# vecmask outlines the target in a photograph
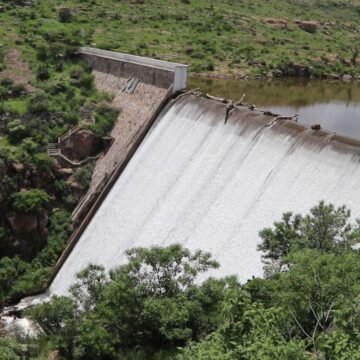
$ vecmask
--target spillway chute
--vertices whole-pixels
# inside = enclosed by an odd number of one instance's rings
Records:
[[[271,120],[263,114],[243,108],[237,109],[225,124],[224,119],[225,104],[193,96],[185,96],[165,108],[107,196],[52,282],[49,290],[50,294],[65,294],[73,281],[75,274],[90,263],[103,264],[108,270],[125,262],[124,251],[132,247],[157,245],[164,246],[177,242],[191,249],[209,250],[221,265],[215,276],[237,274],[242,281],[262,274],[261,254],[257,250],[258,232],[280,218],[284,211],[306,212],[320,200],[348,206],[356,218],[360,213],[360,185],[359,148],[356,143],[344,140],[320,131],[316,132],[288,121],[279,122],[270,127],[265,126]]]

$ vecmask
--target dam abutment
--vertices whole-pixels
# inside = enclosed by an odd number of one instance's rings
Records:
[[[19,302],[22,298],[36,296],[44,293],[69,255],[99,207],[147,134],[149,130],[166,103],[187,87],[187,65],[180,64],[92,48],[80,48],[78,55],[91,66],[95,80],[95,84],[98,89],[110,93],[114,98],[112,105],[119,110],[120,114],[111,133],[112,138],[114,139],[110,149],[97,160],[89,190],[81,200],[73,212],[72,217],[74,229],[62,254],[51,271],[47,284],[40,288],[34,289],[26,294],[20,294],[11,299],[12,304]],[[128,84],[131,79],[135,80],[129,88]]]
[[[171,88],[171,94],[184,90],[187,85],[187,72],[188,66],[176,63],[138,56],[91,48],[84,47],[79,49],[79,54],[81,58],[91,65],[93,70],[114,75],[120,77],[127,78],[136,78],[146,84],[167,89]]]

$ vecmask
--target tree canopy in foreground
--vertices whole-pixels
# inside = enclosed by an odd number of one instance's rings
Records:
[[[67,297],[53,297],[50,302],[35,306],[25,312],[42,328],[42,333],[36,339],[2,340],[0,359],[45,359],[50,349],[58,349],[64,359],[160,359],[188,360],[193,359],[211,360],[224,359],[312,359],[347,360],[360,359],[360,265],[359,252],[352,246],[359,241],[358,224],[350,224],[350,211],[344,207],[337,208],[321,202],[306,215],[284,214],[283,218],[272,227],[261,231],[259,248],[263,251],[266,271],[263,279],[254,279],[241,285],[235,276],[220,279],[210,278],[200,282],[205,272],[219,266],[209,253],[201,251],[192,252],[178,244],[166,247],[136,248],[127,251],[127,263],[107,273],[100,265],[90,265],[79,273]]]

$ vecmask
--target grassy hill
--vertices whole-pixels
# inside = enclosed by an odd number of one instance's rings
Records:
[[[264,75],[280,70],[285,74],[295,74],[305,67],[306,73],[318,76],[328,73],[343,74],[359,74],[360,60],[359,49],[360,45],[360,4],[358,0],[212,0],[135,0],[131,1],[97,0],[88,1],[74,0],[37,0],[32,6],[13,8],[3,11],[0,15],[1,27],[0,34],[4,47],[15,45],[26,48],[26,52],[31,52],[28,46],[37,34],[46,34],[52,36],[57,33],[67,32],[80,34],[83,43],[101,48],[189,63],[193,72],[227,76]],[[310,33],[300,28],[298,21],[309,21],[317,23],[315,33]],[[58,16],[61,7],[69,10],[62,19]],[[3,1],[3,9],[14,1]],[[22,0],[16,0],[21,4]]]

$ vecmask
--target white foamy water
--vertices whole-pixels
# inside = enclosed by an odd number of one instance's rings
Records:
[[[222,266],[214,273],[218,276],[237,274],[242,281],[262,274],[261,254],[256,250],[259,230],[272,225],[285,211],[306,212],[321,199],[339,205],[344,204],[352,208],[354,217],[360,216],[360,171],[358,150],[339,148],[322,139],[316,140],[309,130],[301,132],[283,128],[276,124],[273,128],[265,127],[258,115],[245,118],[245,111],[235,115],[224,125],[222,105],[202,99],[186,98],[177,102],[160,117],[106,198],[54,280],[50,288],[50,294],[64,294],[73,281],[76,273],[90,263],[104,264],[107,270],[125,262],[124,251],[132,247],[157,245],[164,246],[177,242],[191,249],[202,249],[211,252]]]

